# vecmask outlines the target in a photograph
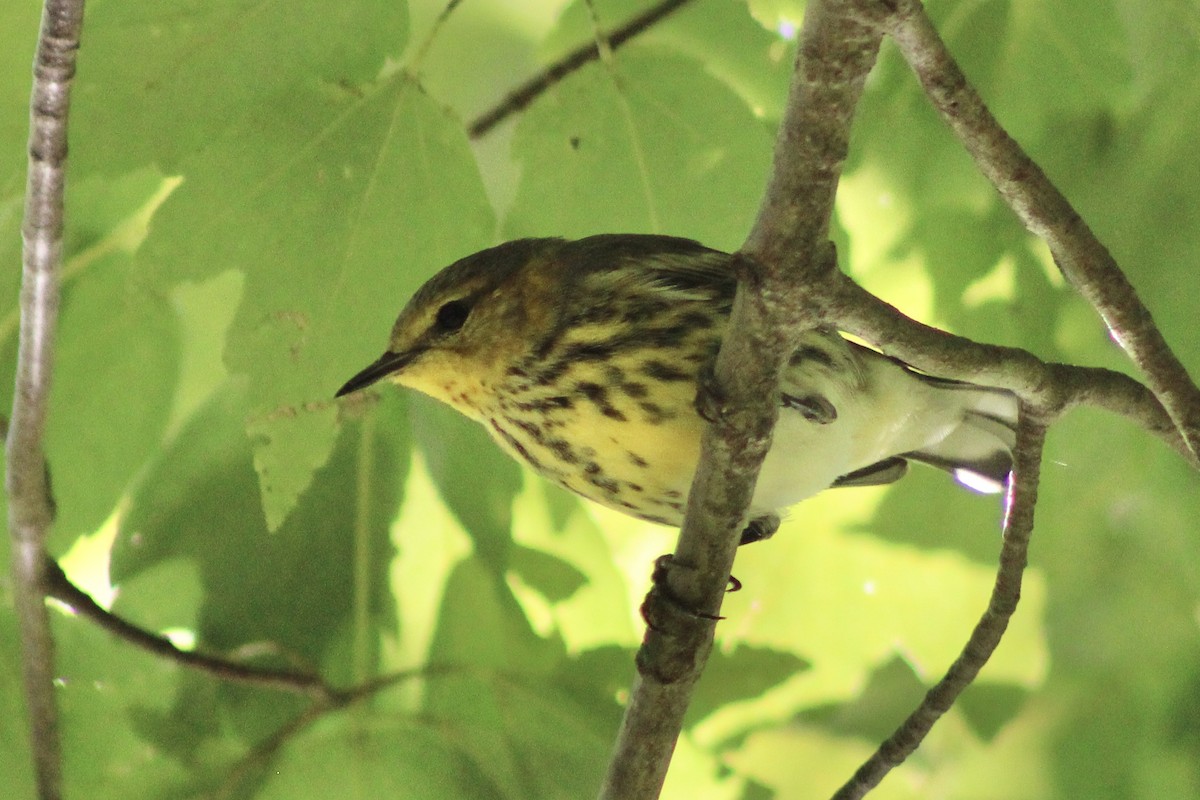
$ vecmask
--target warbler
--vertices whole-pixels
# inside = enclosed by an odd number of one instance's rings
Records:
[[[386,379],[427,394],[484,425],[500,446],[547,478],[584,497],[648,521],[681,525],[705,424],[694,404],[701,371],[714,357],[729,320],[736,286],[730,255],[688,239],[667,236],[608,234],[574,240],[535,238],[513,241],[470,255],[446,267],[422,286],[398,315],[385,353],[339,388],[338,398]],[[753,495],[744,542],[767,536],[778,526],[778,512],[828,487],[885,484],[900,478],[913,460],[951,471],[967,483],[998,491],[1010,469],[1018,402],[1009,391],[928,376],[826,328],[817,328],[799,339],[781,376],[779,419]]]

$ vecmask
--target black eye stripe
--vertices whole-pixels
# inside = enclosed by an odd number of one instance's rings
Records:
[[[470,306],[467,301],[459,299],[447,302],[440,307],[435,316],[434,327],[439,331],[445,333],[452,333],[462,328],[470,313]]]

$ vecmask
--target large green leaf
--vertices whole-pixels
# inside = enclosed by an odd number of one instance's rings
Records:
[[[88,9],[86,45],[81,51],[72,128],[81,145],[72,150],[73,168],[85,174],[94,170],[107,173],[154,164],[167,172],[183,171],[190,179],[195,169],[194,156],[212,160],[211,167],[220,168],[230,132],[260,117],[265,105],[293,112],[293,125],[257,129],[258,136],[282,145],[292,137],[289,128],[304,128],[316,120],[303,97],[323,90],[333,95],[352,91],[375,78],[387,57],[402,50],[407,33],[407,4],[373,0],[350,3],[310,0],[295,3],[224,0],[202,3],[191,0],[171,0],[152,4],[99,3]],[[224,184],[227,196],[248,187],[243,176],[227,170]]]
[[[334,797],[352,798],[405,797],[445,800],[468,797],[484,799],[505,797],[481,775],[473,760],[434,726],[415,720],[374,720],[366,726],[352,717],[330,721],[305,732],[287,747],[282,757],[273,766],[259,797],[298,800]]]
[[[268,643],[269,663],[320,669],[333,682],[364,680],[378,662],[378,631],[395,627],[386,576],[392,552],[387,525],[394,516],[407,463],[404,418],[394,407],[374,420],[345,426],[330,463],[322,469],[294,515],[277,533],[268,533],[260,508],[250,446],[242,428],[241,395],[228,389],[215,397],[180,435],[159,464],[149,470],[122,525],[113,553],[113,581],[122,586],[121,607],[136,608],[150,601],[135,593],[156,591],[153,584],[124,584],[156,565],[182,559],[196,567],[202,587],[195,632],[199,648],[220,652],[250,643]],[[266,736],[296,708],[294,703],[279,703],[274,695],[227,689],[223,704],[250,736]],[[189,713],[184,703],[171,714]],[[189,693],[202,689],[187,683]]]
[[[619,712],[610,692],[606,691],[610,669],[596,670],[590,660],[567,659],[559,639],[536,636],[507,587],[478,559],[462,561],[448,581],[439,625],[430,654],[431,663],[469,668],[429,682],[424,712],[436,718],[506,797],[574,798],[592,793],[598,788]]]
[[[510,236],[554,234],[575,237],[600,232],[659,232],[700,238],[713,247],[736,248],[749,229],[770,159],[770,139],[766,129],[731,90],[704,73],[697,61],[656,50],[632,48],[622,51],[611,69],[606,64],[591,64],[557,85],[523,115],[513,148],[523,167],[521,187],[505,226]],[[564,202],[564,198],[585,198],[582,202]]]
[[[319,114],[284,147],[257,134],[259,124],[286,130],[295,108],[263,108],[267,121],[251,121],[227,139],[224,157],[204,162],[194,184],[186,183],[162,211],[142,260],[182,278],[233,268],[246,274],[245,292],[225,352],[230,370],[249,375],[249,431],[256,441],[255,465],[261,479],[264,508],[270,528],[278,527],[329,453],[336,427],[332,393],[348,377],[383,351],[391,321],[410,294],[434,269],[486,243],[491,225],[478,178],[460,129],[409,80],[399,74],[362,94],[345,90],[308,94],[309,113]],[[231,197],[216,173],[243,174],[245,188]]]
[[[46,447],[57,501],[56,540],[66,542],[98,526],[116,507],[120,494],[139,468],[159,447],[174,393],[179,354],[178,329],[173,313],[161,296],[138,284],[127,257],[114,256],[91,268],[87,278],[74,287],[63,308]]]

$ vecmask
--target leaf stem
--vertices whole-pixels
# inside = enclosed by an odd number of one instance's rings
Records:
[[[441,31],[449,17],[460,4],[462,0],[449,0],[445,6],[434,21],[430,29],[418,47],[407,67],[409,74],[415,75],[419,73],[420,67],[428,53],[437,36]]]

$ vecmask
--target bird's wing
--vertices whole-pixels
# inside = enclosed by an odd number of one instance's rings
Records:
[[[611,279],[630,288],[642,288],[661,293],[665,299],[715,301],[731,305],[736,286],[736,276],[731,267],[729,254],[709,248],[693,240],[671,236],[640,234],[604,234],[581,239],[566,245],[572,260],[588,269],[608,272]]]

